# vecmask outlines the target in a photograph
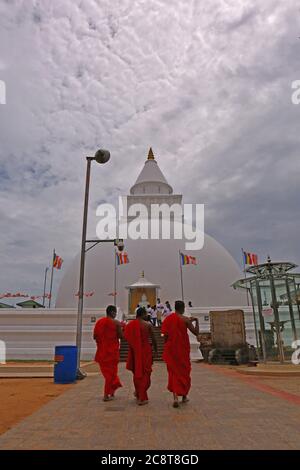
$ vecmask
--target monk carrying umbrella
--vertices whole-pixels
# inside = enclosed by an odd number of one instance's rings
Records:
[[[199,336],[199,324],[197,318],[189,318],[184,316],[185,306],[184,301],[175,301],[175,313],[170,314],[163,322],[161,331],[165,338],[164,350],[163,355],[163,359],[166,363],[168,372],[168,390],[173,393],[174,400],[173,405],[176,409],[179,405],[178,396],[182,396],[182,404],[188,401],[187,396],[191,386],[191,377],[190,344],[187,330],[191,331],[195,336]]]
[[[99,363],[100,369],[105,379],[104,394],[103,401],[113,400],[116,389],[122,386],[118,376],[118,368],[120,343],[119,341],[123,336],[121,323],[115,319],[117,311],[115,306],[109,305],[106,310],[107,316],[98,320],[94,329],[94,339],[97,344],[97,349],[95,359],[95,361]]]

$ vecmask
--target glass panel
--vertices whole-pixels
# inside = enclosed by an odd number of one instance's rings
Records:
[[[277,263],[278,270],[272,270],[273,274],[272,278],[267,270],[263,273],[257,273],[259,277],[254,276],[246,281],[242,279],[236,282],[235,287],[242,288],[246,285],[251,286],[251,296],[253,307],[253,316],[254,322],[251,327],[253,337],[255,333],[258,355],[262,360],[263,356],[263,343],[262,338],[265,337],[265,355],[267,361],[278,361],[284,355],[285,361],[290,361],[294,349],[292,346],[295,339],[300,339],[300,274],[286,273],[284,269],[281,269],[281,263]],[[278,324],[275,317],[273,308],[271,282],[273,278],[276,302],[275,311],[277,306],[278,318]],[[259,288],[257,293],[256,282],[258,283]],[[255,331],[252,330],[255,325]]]
[[[296,325],[294,320],[295,318],[295,313],[294,308],[296,305],[293,306],[291,302],[292,298],[292,291],[296,291],[289,280],[288,286],[290,291],[288,293],[286,279],[289,279],[284,277],[284,278],[274,280],[278,305],[279,320],[280,330],[283,346],[285,360],[290,361],[293,351],[292,344],[295,339],[296,332],[295,331]]]
[[[257,354],[260,360],[263,358],[261,346],[259,338],[259,322],[257,310],[257,299],[255,287],[255,283],[253,282],[249,282],[250,288],[250,295],[251,303],[253,310],[252,316],[253,322],[254,333],[253,336],[255,336],[255,349],[256,347]]]
[[[296,275],[291,278],[289,278],[289,282],[292,300],[293,309],[295,321],[296,331],[297,338],[300,339],[300,275]]]
[[[265,339],[266,357],[267,361],[279,361],[279,348],[277,342],[276,326],[274,312],[272,306],[272,298],[270,282],[267,278],[266,280],[258,280],[261,298],[262,318],[260,321],[259,317],[258,300],[256,291],[253,287],[253,297],[255,309],[255,317],[260,346],[260,356],[262,356],[262,345],[261,336],[262,338],[261,328],[264,328],[265,332]],[[291,345],[292,331],[288,305],[284,305],[283,299],[286,298],[286,287],[285,280],[279,279],[281,280],[274,280],[279,318],[279,326],[281,338],[286,359],[290,360],[291,354]],[[254,282],[252,286],[256,286]]]
[[[252,288],[254,306],[255,316],[255,322],[257,333],[258,340],[259,344],[258,352],[261,359],[263,359],[262,329],[264,330],[266,357],[267,360],[274,360],[274,354],[276,357],[277,352],[274,348],[274,336],[268,323],[268,321],[273,321],[273,312],[268,303],[270,300],[270,289],[268,284],[264,281],[259,281],[260,290],[261,304],[262,314],[260,319],[258,301],[259,292],[257,292],[255,280],[250,283]]]
[[[276,335],[273,328],[274,320],[275,320],[274,315],[273,309],[271,308],[272,300],[270,284],[269,280],[259,280],[260,290],[261,288],[262,308],[262,313],[264,320],[265,328],[265,332],[266,352],[268,361],[278,361],[278,349],[276,343]]]

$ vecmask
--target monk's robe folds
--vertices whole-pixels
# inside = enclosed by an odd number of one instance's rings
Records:
[[[163,358],[167,366],[168,374],[168,390],[180,396],[187,396],[191,386],[191,379],[190,344],[187,330],[187,326],[183,319],[178,316],[175,312],[165,319],[162,325],[162,333],[168,336],[164,345]]]
[[[122,386],[118,376],[119,348],[120,350],[119,340],[117,332],[117,324],[110,318],[106,317],[97,321],[94,331],[94,338],[96,339],[97,349],[95,357],[95,361],[99,363],[100,368],[105,380],[104,395],[113,395],[116,389]]]
[[[152,348],[150,343],[149,332],[148,328],[143,325],[139,320],[133,320],[126,326],[124,335],[129,345],[129,351],[126,365],[127,369],[133,372],[133,379],[136,393],[138,400],[144,401],[148,399],[147,391],[151,384],[151,376],[153,359],[152,358]]]

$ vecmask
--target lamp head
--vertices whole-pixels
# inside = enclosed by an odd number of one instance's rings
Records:
[[[124,250],[124,243],[123,239],[116,239],[114,243],[115,245],[116,246],[117,246],[118,251],[121,252]]]
[[[100,149],[96,151],[94,158],[97,162],[98,163],[103,164],[107,162],[110,158],[110,153],[108,150],[102,149]]]

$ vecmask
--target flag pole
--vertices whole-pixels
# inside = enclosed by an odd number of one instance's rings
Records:
[[[243,263],[244,271],[244,277],[246,281],[246,269],[245,271],[246,267],[245,258],[245,253],[243,249],[244,248],[241,248],[242,252]],[[248,288],[246,288],[247,303],[248,307],[250,305],[249,301],[249,297]]]
[[[180,271],[181,287],[181,293],[182,301],[184,301],[184,297],[183,282],[182,266],[181,259],[181,253],[179,249],[179,261]]]
[[[51,274],[50,286],[49,295],[49,301],[48,308],[52,307],[51,306],[52,289],[53,283],[53,278],[54,266],[55,252],[55,248],[53,251],[52,263]]]
[[[45,306],[46,289],[47,275],[49,268],[50,267],[46,267],[45,269],[44,278],[44,282],[43,297],[43,306]]]
[[[114,249],[114,292],[113,290],[114,296],[114,305],[116,308],[117,304],[117,285],[117,265],[116,261],[117,255],[116,249]]]

